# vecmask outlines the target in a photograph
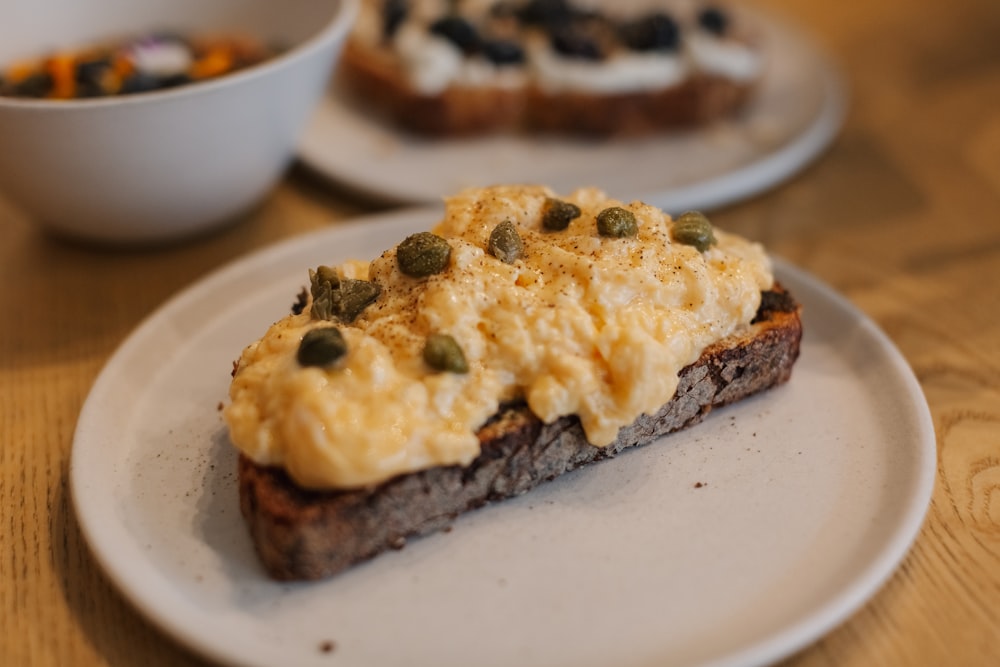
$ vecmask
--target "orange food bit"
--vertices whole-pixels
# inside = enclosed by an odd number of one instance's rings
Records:
[[[119,53],[114,56],[112,62],[112,70],[119,80],[122,80],[130,76],[135,72],[135,68],[131,59]]]
[[[104,94],[109,95],[117,94],[121,89],[123,81],[122,77],[118,75],[114,69],[108,69],[101,74],[99,85]]]
[[[4,78],[11,83],[19,83],[37,72],[38,63],[29,61],[24,61],[20,62],[16,62],[10,65],[4,74]]]
[[[191,38],[152,35],[151,37],[117,43],[84,47],[77,51],[58,51],[36,60],[16,61],[0,71],[0,96],[64,99],[122,94],[168,87],[187,80],[203,80],[221,76],[264,60],[275,54],[253,39],[225,35]],[[183,64],[178,64],[173,68],[184,71],[158,71],[156,49],[166,49],[168,54],[182,50],[193,57],[192,63],[185,54]],[[134,57],[137,49],[148,48],[153,50],[151,63]]]
[[[46,69],[52,78],[52,88],[49,96],[58,99],[70,99],[74,97],[76,88],[75,75],[75,60],[73,56],[65,53],[52,55],[46,62]]]
[[[233,58],[229,49],[221,48],[217,48],[211,50],[192,65],[190,74],[193,79],[203,79],[221,75],[229,71],[233,68]]]

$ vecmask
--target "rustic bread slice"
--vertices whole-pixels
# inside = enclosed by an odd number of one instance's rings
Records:
[[[408,131],[431,137],[456,137],[522,130],[558,134],[602,136],[637,136],[707,124],[734,114],[748,103],[757,88],[757,81],[740,81],[708,74],[694,76],[679,84],[661,89],[609,94],[574,91],[548,92],[535,85],[512,87],[495,85],[463,86],[454,85],[437,94],[423,94],[412,87],[401,70],[385,54],[355,42],[348,42],[338,73],[344,88],[365,111],[383,114],[389,122]]]
[[[368,489],[341,491],[310,491],[297,487],[280,468],[259,466],[241,454],[239,462],[239,490],[241,510],[248,524],[255,547],[269,575],[280,580],[317,579],[328,576],[391,548],[402,548],[407,538],[443,529],[462,513],[491,502],[519,495],[542,483],[586,464],[611,457],[629,447],[646,444],[665,434],[700,422],[712,408],[725,405],[786,381],[798,356],[802,329],[798,305],[784,289],[777,287],[763,294],[761,306],[749,329],[707,348],[697,362],[682,370],[677,394],[654,415],[644,415],[620,432],[617,441],[601,449],[587,443],[578,419],[568,416],[545,425],[522,404],[508,405],[478,431],[483,453],[469,466],[439,467],[403,475]]]
[[[474,75],[456,77],[441,88],[436,85],[422,91],[413,74],[439,71],[438,59],[425,55],[415,56],[412,47],[405,56],[397,43],[386,30],[388,4],[373,0],[362,4],[363,30],[356,29],[348,38],[338,68],[341,87],[365,114],[378,114],[394,126],[427,137],[463,137],[516,131],[601,137],[646,135],[706,124],[734,115],[750,101],[762,78],[764,69],[732,62],[734,52],[763,63],[764,49],[758,29],[709,4],[719,25],[712,31],[698,26],[692,15],[684,19],[669,3],[653,3],[647,12],[594,11],[568,3],[508,2],[478,3],[506,9],[503,18],[488,18],[457,3],[449,15],[467,21],[468,30],[491,36],[499,20],[502,39],[523,50],[523,61],[494,66],[479,47],[452,43]],[[678,35],[673,45],[632,44],[621,34],[641,17],[668,20]],[[601,55],[589,56],[548,47],[553,31],[573,37],[568,42],[593,44]],[[692,33],[704,36],[700,44],[718,44],[727,55],[707,56],[684,46]],[[672,32],[660,24],[639,29],[645,42]],[[410,0],[404,16],[433,5]],[[662,69],[655,78],[649,68],[661,56]],[[685,69],[679,75],[666,63]],[[541,14],[530,20],[524,12]],[[411,24],[421,26],[427,15]]]

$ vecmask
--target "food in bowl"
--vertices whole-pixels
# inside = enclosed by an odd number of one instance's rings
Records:
[[[55,51],[43,57],[18,61],[0,70],[0,96],[42,99],[66,99],[99,97],[156,91],[214,78],[261,63],[279,53],[280,49],[246,35],[227,34],[189,35],[179,31],[155,31],[136,37],[105,42],[79,49]]]
[[[293,157],[301,132],[324,91],[356,13],[356,0],[145,0],[141,3],[116,0],[34,0],[5,7],[0,27],[0,64],[48,51],[54,46],[96,44],[113,35],[139,35],[152,26],[166,26],[187,35],[244,34],[285,48],[263,62],[191,85],[184,85],[137,94],[65,99],[0,97],[0,195],[17,217],[63,238],[121,245],[148,245],[190,238],[237,221],[268,194]]]

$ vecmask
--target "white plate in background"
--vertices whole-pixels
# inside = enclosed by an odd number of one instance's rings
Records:
[[[464,187],[509,183],[544,183],[564,194],[580,186],[597,186],[619,199],[637,198],[676,214],[689,209],[709,210],[750,196],[784,181],[817,158],[835,136],[845,117],[845,90],[834,64],[804,34],[774,17],[743,11],[758,26],[769,68],[754,102],[738,117],[698,129],[644,138],[595,140],[520,135],[453,139],[426,139],[397,130],[348,102],[335,88],[321,101],[299,144],[299,159],[315,170],[347,188],[388,203],[432,203]]]
[[[438,211],[403,211],[294,238],[239,260],[198,282],[158,309],[122,344],[98,377],[79,417],[70,470],[73,501],[85,539],[113,582],[142,613],[176,640],[221,663],[248,665],[596,666],[751,666],[776,661],[822,636],[865,603],[894,571],[916,536],[928,506],[935,472],[935,440],[929,412],[918,383],[899,352],[871,320],[811,276],[778,260],[777,276],[805,306],[802,355],[788,384],[713,413],[698,426],[543,485],[524,496],[463,515],[451,531],[422,538],[323,582],[283,584],[270,581],[258,564],[238,507],[234,454],[218,412],[227,395],[232,360],[272,322],[287,313],[311,266],[374,256],[413,231],[430,227]]]

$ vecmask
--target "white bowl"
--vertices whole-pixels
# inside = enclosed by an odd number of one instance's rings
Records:
[[[356,12],[356,0],[34,0],[5,6],[0,24],[0,64],[40,56],[55,48],[75,49],[120,36],[137,36],[158,28],[188,33],[239,32],[288,47],[280,55],[257,66],[212,80],[151,93],[70,101],[31,100],[0,97],[0,194],[38,223],[61,235],[103,242],[144,243],[185,237],[225,223],[256,203],[272,187],[290,161],[298,135],[324,88]]]

